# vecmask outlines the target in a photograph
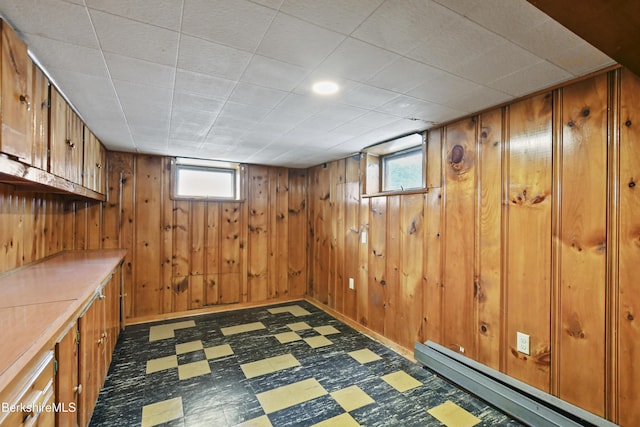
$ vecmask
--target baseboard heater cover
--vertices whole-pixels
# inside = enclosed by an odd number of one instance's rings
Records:
[[[587,411],[470,359],[428,340],[425,344],[417,342],[414,348],[414,357],[421,364],[479,397],[503,412],[531,426],[559,426],[563,427],[580,426],[615,427],[615,424]]]

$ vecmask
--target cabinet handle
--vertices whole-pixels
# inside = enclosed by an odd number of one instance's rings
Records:
[[[98,163],[97,162],[96,166],[99,170],[100,169],[102,168],[102,164]]]
[[[101,293],[101,295],[100,293],[98,297],[100,300],[104,300],[106,297],[106,295],[105,295]]]
[[[82,384],[78,384],[77,386],[73,388],[74,395],[75,394],[80,395],[82,393],[83,387],[82,389]]]
[[[68,141],[66,141],[70,148],[75,148],[75,144],[72,140],[68,139],[66,140]]]
[[[20,102],[24,104],[26,103],[27,108],[27,112],[31,110],[31,103],[28,96],[23,94],[21,94],[19,98]]]

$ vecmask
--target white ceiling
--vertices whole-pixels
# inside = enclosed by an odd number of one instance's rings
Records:
[[[28,43],[30,50],[108,149],[295,167],[306,167],[352,154],[372,144],[432,126],[611,65],[612,60],[523,0],[40,0],[0,0],[0,13]],[[322,97],[311,94],[311,84],[319,79],[333,79],[342,87],[336,95]]]

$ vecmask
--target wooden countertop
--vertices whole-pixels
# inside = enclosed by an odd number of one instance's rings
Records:
[[[103,250],[73,251],[62,252],[39,262],[14,270],[0,276],[0,358],[0,390],[4,389],[20,373],[33,357],[56,340],[66,327],[72,323],[97,293],[99,288],[126,255],[126,249],[105,249]]]

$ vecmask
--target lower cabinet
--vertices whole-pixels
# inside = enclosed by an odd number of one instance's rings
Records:
[[[65,335],[56,345],[56,355],[58,362],[58,371],[56,377],[56,401],[60,408],[69,408],[70,411],[57,411],[56,426],[88,426],[100,391],[106,377],[120,329],[119,280],[117,269],[112,278],[108,281]]]

